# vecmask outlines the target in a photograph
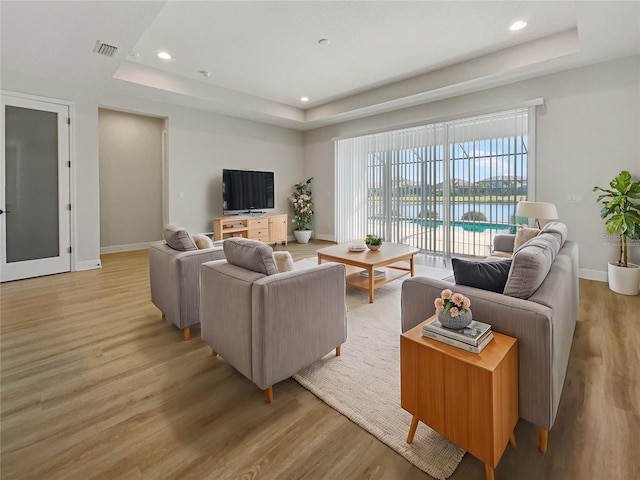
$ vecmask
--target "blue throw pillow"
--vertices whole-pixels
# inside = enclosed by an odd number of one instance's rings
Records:
[[[469,286],[498,293],[503,293],[508,276],[512,260],[511,259],[487,262],[483,261],[469,261],[456,258],[452,258],[452,263],[454,274],[456,284]]]

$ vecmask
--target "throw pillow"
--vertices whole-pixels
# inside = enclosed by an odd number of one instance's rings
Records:
[[[196,234],[192,236],[192,237],[198,249],[204,249],[211,248],[214,246],[212,241],[211,238],[203,234]]]
[[[273,252],[272,247],[259,241],[247,239],[242,237],[227,238],[223,243],[224,252],[228,263],[259,273],[266,275],[270,275],[278,273],[273,257]]]
[[[560,249],[560,240],[558,236],[550,233],[544,233],[533,239],[526,245],[515,253],[512,259],[512,263],[507,282],[503,294],[518,298],[527,299],[533,295],[543,282],[550,270],[556,255]]]
[[[518,250],[520,247],[533,238],[534,238],[539,234],[540,230],[536,228],[528,228],[524,227],[517,230],[514,242],[514,252]]]
[[[275,262],[276,267],[279,273],[281,273],[294,270],[294,266],[293,261],[291,254],[287,251],[273,251],[273,258]]]
[[[545,233],[550,233],[558,235],[560,243],[560,247],[562,247],[567,239],[568,231],[566,225],[563,223],[554,221],[546,224],[542,229],[540,233],[541,235]]]
[[[164,230],[164,234],[165,240],[168,246],[176,250],[185,251],[197,250],[197,247],[190,235],[185,229],[174,225],[167,225]]]
[[[454,274],[456,284],[469,286],[498,293],[502,293],[505,286],[511,265],[511,259],[487,262],[481,261],[469,261],[456,258],[452,258],[452,263]]]

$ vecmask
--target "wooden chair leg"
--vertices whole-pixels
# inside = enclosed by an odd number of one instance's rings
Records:
[[[514,450],[517,449],[517,445],[513,431],[510,436],[509,441],[510,445]]]
[[[191,337],[190,332],[190,327],[186,327],[183,329],[184,339],[186,341],[190,340]]]
[[[267,402],[267,403],[271,404],[273,401],[273,388],[274,387],[270,386],[268,388],[264,390]]]
[[[341,346],[337,346],[335,352],[336,350],[336,356],[340,356],[341,354]]]
[[[545,453],[547,449],[548,441],[548,430],[543,428],[539,428],[539,451],[543,453]]]
[[[212,349],[211,352],[211,356],[213,357],[217,357],[218,353]]]

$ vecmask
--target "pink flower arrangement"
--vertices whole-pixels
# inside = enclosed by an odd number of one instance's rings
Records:
[[[436,308],[436,313],[443,311],[449,311],[451,317],[456,317],[459,315],[463,314],[470,309],[471,303],[468,298],[459,293],[453,293],[450,289],[446,289],[441,292],[441,296],[435,299],[434,304]]]

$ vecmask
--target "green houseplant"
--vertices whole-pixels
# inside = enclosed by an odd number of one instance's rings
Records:
[[[294,211],[293,223],[295,224],[294,235],[296,239],[299,243],[308,243],[312,232],[308,227],[311,221],[313,204],[311,188],[311,183],[314,178],[310,178],[305,182],[301,182],[295,185],[290,200],[293,205]]]
[[[639,238],[640,232],[640,181],[632,181],[632,175],[627,171],[622,171],[609,183],[610,189],[602,188],[597,186],[593,188],[594,192],[603,192],[597,197],[597,201],[603,205],[599,215],[605,222],[606,231],[610,235],[617,235],[619,239],[619,261],[615,264],[609,263],[609,285],[612,290],[623,294],[636,295],[640,286],[640,266],[628,262],[628,255],[629,239]]]
[[[375,235],[368,234],[365,238],[365,243],[369,249],[374,250],[376,250],[380,248],[383,242],[382,238]]]

